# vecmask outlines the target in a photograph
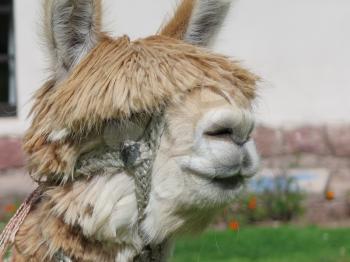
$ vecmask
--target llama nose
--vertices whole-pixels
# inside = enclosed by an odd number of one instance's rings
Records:
[[[250,136],[252,132],[253,128],[251,125],[248,129],[246,127],[238,126],[223,126],[214,125],[204,131],[204,135],[210,139],[213,139],[228,140],[232,141],[237,145],[241,147],[245,145],[250,139]]]
[[[201,121],[198,127],[199,135],[204,138],[208,140],[219,140],[227,142],[233,143],[240,147],[244,146],[250,139],[250,136],[254,127],[254,119],[252,115],[249,111],[241,109],[234,110],[230,108],[223,108],[225,109],[212,111],[207,114]]]

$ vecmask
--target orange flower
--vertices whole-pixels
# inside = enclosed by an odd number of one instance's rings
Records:
[[[335,193],[332,191],[327,191],[325,195],[326,199],[330,201],[334,199],[335,197]]]
[[[248,202],[248,209],[253,210],[255,210],[257,206],[257,198],[254,196],[250,198]]]
[[[234,231],[238,231],[239,229],[239,222],[238,221],[232,220],[229,224],[229,228]]]
[[[11,214],[15,212],[17,208],[16,209],[16,205],[12,204],[9,204],[5,206],[4,209],[6,213],[10,213]]]

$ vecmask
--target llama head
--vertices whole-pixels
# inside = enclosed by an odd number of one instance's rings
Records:
[[[166,117],[168,125],[162,139],[152,174],[153,178],[151,198],[147,211],[148,216],[143,225],[146,232],[150,235],[150,239],[162,240],[173,234],[196,232],[203,230],[217,212],[235,199],[242,190],[245,181],[252,177],[257,171],[259,164],[259,159],[253,140],[250,136],[254,126],[254,119],[249,109],[233,99],[228,99],[210,89],[201,89],[193,92],[185,98],[181,106],[177,105],[168,109]]]
[[[81,155],[105,146],[114,146],[126,139],[138,140],[155,112],[164,112],[165,127],[153,166],[151,194],[143,227],[150,238],[161,240],[176,232],[189,228],[198,229],[208,222],[213,212],[233,200],[244,181],[257,171],[258,159],[254,144],[250,136],[254,126],[254,119],[251,112],[251,105],[255,95],[255,84],[258,78],[227,57],[213,53],[207,47],[213,40],[225,16],[231,1],[227,0],[184,0],[171,20],[158,35],[130,42],[128,37],[113,39],[100,31],[100,0],[50,0],[45,3],[45,32],[51,56],[52,78],[39,92],[33,109],[34,121],[26,137],[26,149],[30,157],[30,166],[33,177],[37,179],[54,177],[66,181],[68,176],[74,184],[75,166]],[[135,126],[142,132],[135,132]]]

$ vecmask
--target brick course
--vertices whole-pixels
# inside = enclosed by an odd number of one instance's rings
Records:
[[[341,126],[304,126],[297,128],[290,129],[282,128],[273,129],[273,128],[262,126],[257,127],[254,133],[254,136],[260,153],[263,158],[267,158],[284,155],[292,155],[305,153],[309,154],[313,154],[317,156],[350,157],[350,125],[345,125]]]
[[[19,168],[24,166],[25,164],[25,158],[22,149],[22,144],[21,139],[17,138],[0,138],[0,170],[4,170],[14,168]]]

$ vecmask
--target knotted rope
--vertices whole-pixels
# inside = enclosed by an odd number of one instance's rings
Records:
[[[143,242],[143,249],[134,260],[134,262],[155,262],[160,261],[164,253],[167,242],[156,245],[150,245],[147,237],[141,229],[141,225],[145,217],[145,210],[149,201],[151,189],[151,176],[154,162],[160,143],[161,138],[164,131],[165,122],[162,113],[153,117],[148,126],[140,141],[131,141],[129,140],[124,142],[121,149],[104,148],[87,154],[80,159],[76,173],[85,176],[90,176],[93,174],[104,173],[109,171],[119,171],[124,170],[133,174],[135,185],[135,189],[138,211],[138,233]],[[61,253],[57,257],[68,257]]]
[[[4,256],[9,247],[14,243],[15,237],[18,231],[24,220],[30,211],[35,202],[40,198],[41,193],[41,189],[39,186],[23,203],[16,212],[2,232],[0,236],[0,261]]]
[[[143,249],[133,261],[140,262],[160,261],[165,249],[166,242],[156,245],[150,245],[148,240],[141,228],[141,225],[145,217],[145,210],[149,201],[151,189],[151,177],[153,165],[164,129],[164,119],[162,114],[158,114],[153,117],[140,141],[124,141],[122,148],[100,148],[81,156],[76,166],[75,173],[78,177],[82,176],[87,177],[118,171],[126,171],[132,173],[135,181],[135,187],[138,211],[138,232],[143,242]],[[34,204],[40,197],[42,190],[38,188],[33,192],[21,206],[5,228],[0,237],[0,258],[3,257],[9,246],[14,242],[16,234]],[[61,250],[54,255],[54,260],[58,262],[66,261],[68,258]]]

